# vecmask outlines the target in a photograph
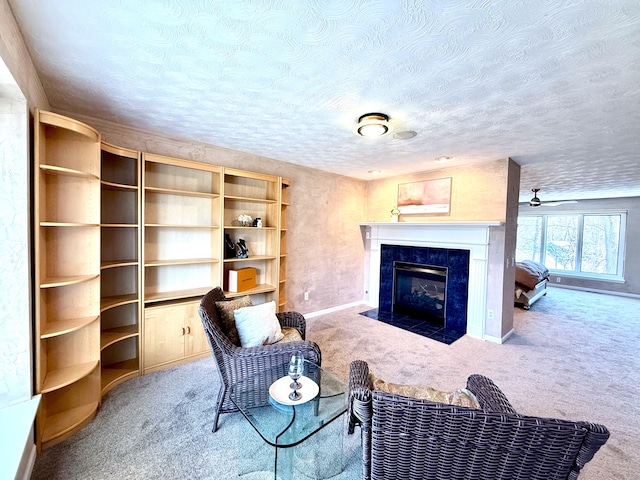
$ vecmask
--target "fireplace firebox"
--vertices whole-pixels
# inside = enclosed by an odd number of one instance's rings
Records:
[[[393,264],[393,294],[392,311],[416,317],[444,327],[446,318],[446,298],[448,269],[444,267],[396,261]]]

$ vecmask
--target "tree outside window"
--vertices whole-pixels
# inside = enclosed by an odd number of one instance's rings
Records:
[[[550,271],[565,274],[572,274],[597,278],[622,278],[623,233],[626,220],[626,213],[614,214],[589,214],[521,215],[518,219],[516,261],[531,260],[544,264]]]

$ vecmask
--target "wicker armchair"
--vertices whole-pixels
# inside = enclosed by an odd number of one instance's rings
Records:
[[[410,398],[370,389],[367,362],[355,360],[350,367],[349,433],[353,433],[356,425],[361,425],[363,478],[379,480],[454,480],[462,479],[485,480],[545,480],[576,479],[584,466],[607,440],[610,434],[604,426],[590,423],[518,415],[505,396],[491,380],[481,375],[470,375],[466,388],[474,393],[482,409],[459,407]]]
[[[216,307],[215,302],[226,300],[223,291],[219,286],[210,291],[202,298],[199,309],[199,313],[215,360],[217,364],[220,383],[220,388],[216,402],[213,428],[213,432],[217,431],[219,414],[237,411],[234,405],[228,397],[228,390],[230,386],[239,380],[270,369],[277,366],[283,367],[277,371],[260,379],[266,387],[279,378],[286,375],[286,371],[292,352],[297,350],[302,351],[306,359],[318,365],[321,365],[321,353],[317,343],[306,341],[299,341],[247,348],[237,346],[230,342],[225,332]],[[296,312],[276,313],[282,327],[293,327],[297,329],[304,340],[306,334],[306,322],[303,316]]]

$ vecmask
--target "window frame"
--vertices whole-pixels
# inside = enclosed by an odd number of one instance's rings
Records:
[[[571,210],[559,210],[551,212],[547,211],[543,212],[533,212],[519,213],[518,218],[525,217],[541,217],[540,238],[538,247],[540,250],[541,263],[546,266],[546,258],[547,252],[546,248],[548,217],[561,216],[573,216],[578,217],[577,228],[575,267],[574,271],[560,270],[549,268],[550,273],[559,276],[617,283],[624,283],[626,242],[627,243],[626,233],[628,214],[628,210],[619,210],[597,210],[593,211]],[[620,216],[620,226],[618,244],[617,274],[601,274],[597,273],[581,272],[582,263],[584,218],[590,216],[616,216]]]

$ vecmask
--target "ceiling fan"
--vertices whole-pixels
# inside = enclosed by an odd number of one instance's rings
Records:
[[[529,201],[529,206],[534,207],[538,207],[542,205],[546,206],[550,206],[552,207],[564,204],[578,203],[574,200],[570,200],[551,202],[545,202],[544,205],[538,197],[537,192],[541,189],[531,189],[535,196]]]

